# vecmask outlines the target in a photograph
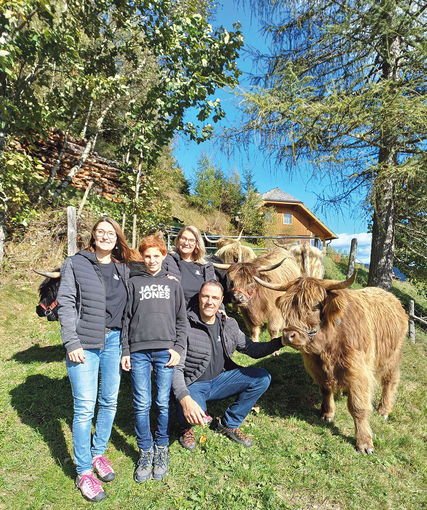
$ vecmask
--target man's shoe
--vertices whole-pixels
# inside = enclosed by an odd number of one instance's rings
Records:
[[[152,447],[147,451],[140,449],[139,452],[139,459],[136,467],[134,473],[134,480],[138,483],[144,482],[151,478],[151,474],[153,459],[153,449]]]
[[[115,473],[112,467],[110,462],[102,455],[97,455],[92,460],[92,465],[95,471],[103,482],[107,482],[112,481],[115,477]]]
[[[153,471],[153,479],[157,480],[161,480],[168,475],[168,471],[168,464],[167,466],[168,458],[168,446],[162,446],[154,445]]]
[[[224,435],[230,439],[238,443],[243,444],[247,447],[251,447],[252,442],[239,428],[235,428],[235,429],[227,427],[223,425],[220,419],[219,419],[215,430],[220,433]]]
[[[189,428],[181,428],[180,431],[179,443],[186,449],[188,450],[192,450],[196,448],[196,441],[194,433],[192,428],[191,427]]]
[[[106,497],[106,495],[103,489],[100,481],[96,478],[92,472],[81,474],[77,476],[75,483],[80,490],[84,498],[92,502],[96,502],[100,501]]]

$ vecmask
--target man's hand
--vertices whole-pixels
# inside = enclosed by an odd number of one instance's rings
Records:
[[[68,353],[68,358],[69,356],[70,361],[77,363],[84,363],[85,359],[85,356],[83,348],[78,348]]]
[[[184,418],[185,417],[189,424],[194,425],[199,425],[203,426],[206,422],[206,415],[204,411],[190,395],[186,395],[188,396],[183,397],[180,402],[183,409]]]
[[[122,370],[129,372],[131,368],[131,365],[130,356],[122,356],[121,360],[121,364]]]
[[[176,366],[179,362],[180,360],[180,356],[176,351],[172,349],[168,349],[169,354],[170,352],[170,357],[169,361],[164,365],[167,367],[172,367]]]

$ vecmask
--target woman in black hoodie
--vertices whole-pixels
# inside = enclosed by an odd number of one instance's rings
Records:
[[[186,344],[187,323],[184,293],[178,281],[167,276],[161,265],[167,253],[166,243],[158,236],[152,235],[143,239],[139,247],[142,262],[131,262],[129,286],[130,293],[122,335],[122,368],[126,371],[131,370],[135,419],[135,428],[140,455],[134,474],[135,481],[142,482],[152,477],[160,481],[167,473],[167,461],[169,438],[169,398],[174,368],[178,363]],[[154,441],[150,429],[151,387],[151,368],[153,368],[156,393],[156,403],[158,411],[157,426]]]

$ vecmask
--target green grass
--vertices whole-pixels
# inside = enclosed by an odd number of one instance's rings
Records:
[[[174,431],[171,440],[169,477],[163,482],[152,481],[139,485],[131,479],[137,457],[129,377],[124,373],[119,399],[119,407],[108,451],[118,478],[105,486],[108,498],[97,506],[104,509],[276,509],[420,509],[426,507],[425,390],[427,382],[425,356],[426,336],[417,330],[417,343],[406,342],[402,363],[402,378],[395,407],[387,423],[373,412],[371,423],[374,433],[375,453],[369,457],[355,451],[353,424],[346,407],[346,397],[338,398],[336,421],[331,426],[319,420],[320,399],[316,388],[304,370],[300,354],[290,349],[283,349],[279,355],[256,361],[239,354],[236,358],[239,363],[264,367],[272,373],[272,385],[259,402],[260,411],[247,417],[242,428],[255,442],[251,449],[233,443],[209,429],[196,428],[196,436],[206,435],[208,440],[191,453],[181,448]],[[91,507],[73,486],[74,471],[71,434],[72,400],[57,323],[49,323],[35,315],[36,295],[36,279],[29,283],[3,275],[0,290],[0,363],[0,509],[73,509]],[[228,403],[220,401],[209,408],[211,416],[220,416]]]

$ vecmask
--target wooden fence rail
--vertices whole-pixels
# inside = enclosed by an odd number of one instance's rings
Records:
[[[417,321],[425,326],[427,326],[427,322],[426,318],[416,317],[415,312],[414,300],[410,300],[409,303],[409,329],[408,333],[409,337],[414,344],[415,342],[415,321]]]

